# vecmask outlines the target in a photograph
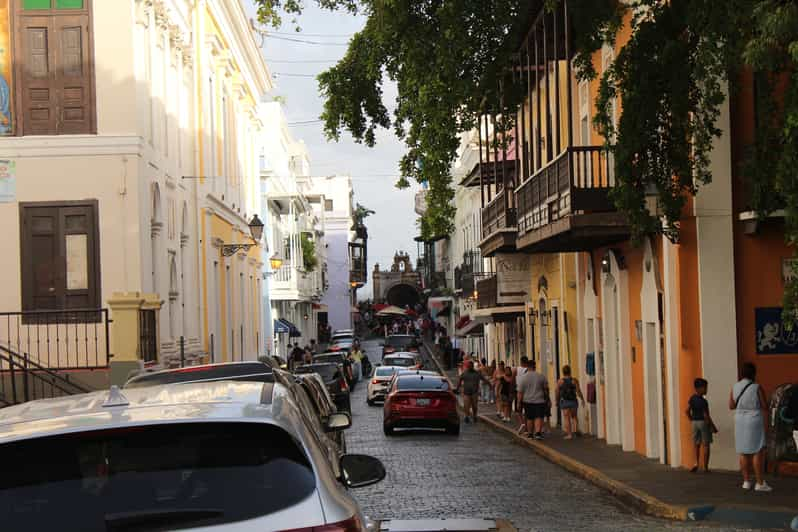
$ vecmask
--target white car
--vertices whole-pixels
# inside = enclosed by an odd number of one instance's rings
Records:
[[[61,530],[69,532],[105,532],[111,530],[192,530],[236,532],[280,532],[294,529],[365,531],[366,519],[346,488],[363,486],[379,481],[386,473],[377,459],[361,455],[344,455],[340,460],[341,476],[337,478],[321,445],[319,431],[342,430],[352,422],[347,414],[332,413],[319,430],[311,425],[290,390],[280,383],[218,381],[131,388],[29,402],[0,410],[0,455],[4,459],[0,496],[0,522],[3,530]]]
[[[423,366],[423,362],[421,358],[417,353],[407,352],[399,352],[390,354],[384,356],[382,361],[383,365],[394,366],[398,366],[404,369],[419,369]]]
[[[368,382],[367,389],[367,403],[370,407],[377,401],[384,401],[389,385],[392,380],[395,373],[404,368],[392,366],[376,366],[373,370]]]

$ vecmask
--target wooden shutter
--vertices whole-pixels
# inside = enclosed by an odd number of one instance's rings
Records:
[[[22,310],[60,310],[84,308],[98,308],[101,302],[99,252],[96,204],[80,202],[57,205],[21,204],[22,234],[21,263],[22,271]]]
[[[92,103],[89,49],[88,15],[62,16],[53,16],[53,34],[56,40],[53,52],[56,67],[55,76],[55,90],[59,97],[57,104],[57,134],[85,134],[91,132]]]
[[[57,134],[57,113],[56,108],[57,96],[54,85],[55,75],[53,67],[51,18],[46,16],[35,17],[25,16],[18,19],[20,23],[17,33],[18,49],[21,53],[21,62],[19,68],[21,103],[22,109],[21,115],[23,133],[27,135]]]
[[[54,207],[37,207],[21,206],[22,214],[22,242],[21,257],[22,291],[22,310],[43,310],[60,308],[60,301],[63,295],[60,279],[60,247],[58,241],[58,209]]]

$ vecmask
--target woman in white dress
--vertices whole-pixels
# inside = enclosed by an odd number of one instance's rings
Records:
[[[735,442],[736,450],[740,457],[740,466],[744,481],[742,487],[747,490],[753,488],[759,492],[769,492],[773,489],[763,480],[764,456],[766,447],[765,428],[767,402],[765,393],[761,386],[755,382],[756,374],[756,367],[751,363],[745,363],[742,368],[742,378],[734,384],[729,397],[729,408],[735,411]],[[753,486],[750,477],[752,469],[756,480],[755,486]]]

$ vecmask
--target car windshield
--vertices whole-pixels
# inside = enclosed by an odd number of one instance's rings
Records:
[[[391,336],[386,339],[385,345],[391,347],[415,347],[417,343],[415,338],[411,336]]]
[[[320,375],[324,381],[333,380],[338,372],[338,366],[335,364],[313,364],[309,365],[306,365],[296,368],[295,373],[301,374],[316,373]]]
[[[440,377],[430,377],[410,375],[408,376],[401,376],[397,382],[397,390],[402,391],[412,390],[445,391],[449,390],[448,382],[444,379]]]
[[[312,494],[315,489],[315,476],[306,456],[291,436],[279,427],[258,423],[187,423],[181,424],[134,427],[52,436],[0,445],[0,456],[4,457],[3,473],[0,477],[0,521],[4,530],[61,530],[68,519],[68,529],[89,532],[132,530],[172,530],[187,527],[209,526],[251,519],[291,507]]]
[[[271,367],[261,362],[246,363],[226,364],[206,366],[193,366],[172,370],[139,375],[131,379],[125,384],[123,388],[135,388],[177,383],[184,383],[211,380],[229,380],[263,382],[275,382]]]
[[[396,371],[396,369],[392,367],[378,367],[376,370],[375,376],[389,376],[393,375]]]
[[[403,367],[411,367],[416,365],[415,359],[410,357],[386,357],[384,360],[384,364],[387,365]]]

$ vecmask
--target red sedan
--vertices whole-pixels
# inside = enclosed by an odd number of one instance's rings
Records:
[[[457,409],[456,397],[449,388],[448,381],[444,377],[437,375],[412,374],[398,376],[394,380],[384,403],[384,433],[391,436],[396,428],[444,428],[447,433],[457,435],[460,430],[460,421]]]

